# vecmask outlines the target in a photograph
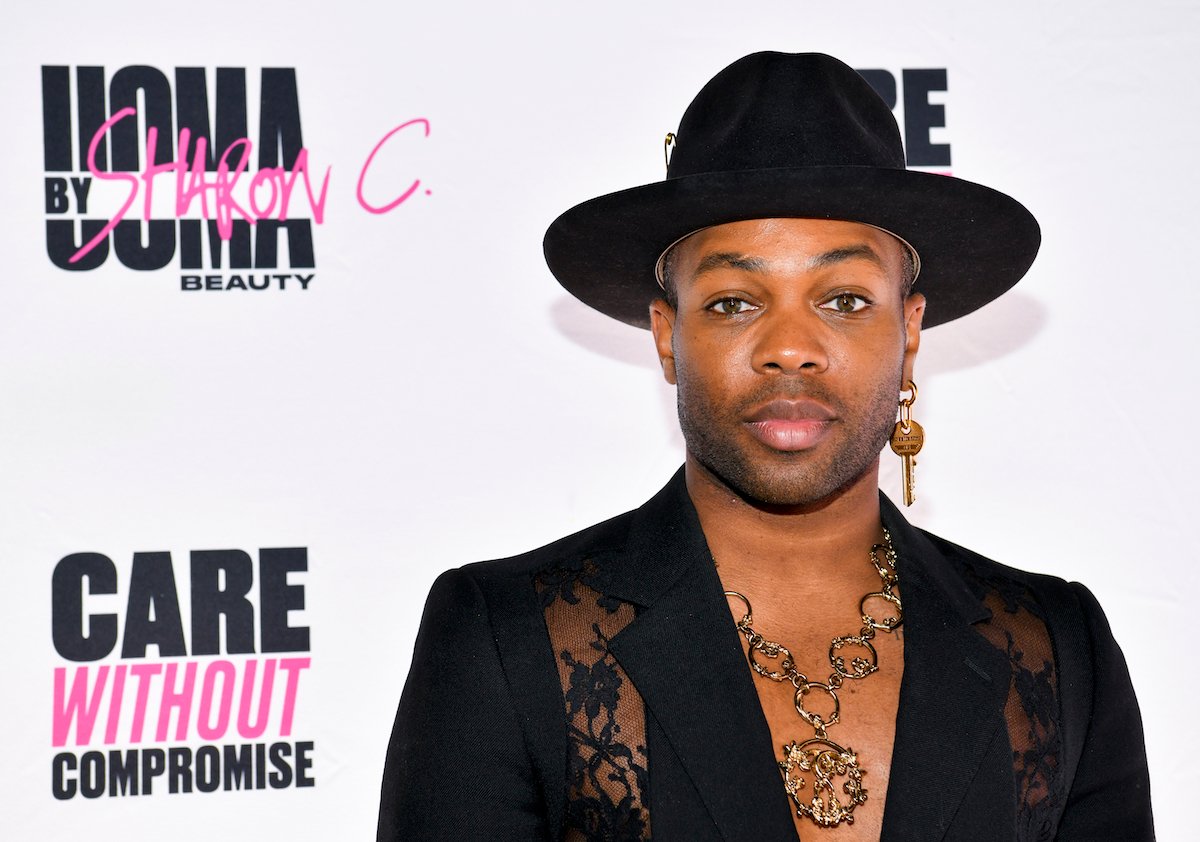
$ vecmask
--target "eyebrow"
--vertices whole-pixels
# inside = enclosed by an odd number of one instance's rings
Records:
[[[811,258],[808,265],[809,269],[818,269],[827,267],[838,263],[857,258],[867,259],[883,269],[883,263],[880,257],[868,244],[857,244],[831,250],[815,256]]]
[[[761,258],[730,252],[715,252],[707,255],[701,260],[692,277],[699,277],[707,272],[722,268],[731,268],[758,273],[766,272],[768,268],[767,262]],[[853,259],[865,259],[884,269],[883,262],[879,255],[868,244],[857,244],[830,250],[814,256],[808,262],[808,269],[814,270],[823,268]]]
[[[731,268],[753,272],[763,272],[767,270],[767,263],[763,259],[730,252],[720,252],[706,255],[700,262],[695,271],[693,277],[698,277],[707,272],[721,268]]]

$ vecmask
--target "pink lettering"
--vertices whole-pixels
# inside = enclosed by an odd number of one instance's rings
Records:
[[[110,694],[108,715],[104,743],[110,745],[115,743],[118,729],[123,698],[123,691],[127,669],[127,665],[121,663],[113,671],[113,682]]]
[[[279,199],[280,188],[278,184],[280,177],[281,168],[263,168],[258,171],[251,180],[249,198],[251,209],[257,218],[267,218],[274,211]],[[260,190],[264,185],[270,188],[270,200],[264,209],[259,205],[258,198]]]
[[[259,701],[257,718],[253,724],[249,721],[254,693],[257,661],[252,660],[246,661],[237,726],[239,734],[244,738],[251,739],[259,737],[265,730],[268,722],[276,663],[276,659],[267,659],[265,663],[265,667]]]
[[[233,664],[228,661],[222,660],[211,663],[205,672],[197,724],[198,733],[202,739],[211,740],[221,739],[228,729],[236,671]],[[219,677],[221,684],[221,692],[216,725],[211,725],[215,683]]]
[[[101,125],[89,143],[87,158],[89,172],[99,181],[124,181],[130,184],[130,192],[121,208],[92,239],[82,246],[67,262],[75,263],[103,241],[131,207],[138,193],[138,177],[129,174],[101,172],[97,167],[95,157],[99,142],[110,129],[124,118],[135,114],[136,110],[130,106],[121,109]]]
[[[423,118],[415,118],[396,127],[387,133],[376,145],[372,150],[363,166],[359,176],[356,191],[356,196],[360,206],[369,212],[376,214],[382,214],[391,211],[412,196],[420,186],[420,180],[415,178],[409,187],[390,203],[380,206],[375,206],[368,202],[364,195],[364,184],[369,169],[378,152],[391,138],[402,130],[413,125],[420,124],[424,126],[424,136],[428,137],[430,133],[430,124],[428,120]]]
[[[177,691],[175,687],[178,664],[173,662],[167,665],[159,711],[156,733],[156,740],[160,742],[167,740],[171,711],[174,709],[178,711],[175,736],[175,740],[186,740],[196,676],[197,666],[195,662],[186,663],[183,689]]]
[[[224,152],[219,160],[215,185],[216,193],[217,225],[220,238],[228,240],[232,235],[233,210],[235,210],[251,223],[255,221],[254,217],[237,203],[232,194],[235,185],[248,163],[252,145],[248,138],[242,138],[231,144]],[[228,161],[229,157],[239,146],[243,151],[230,179]]]
[[[178,172],[186,168],[182,160],[185,155],[186,143],[189,134],[187,128],[181,131],[179,140],[180,144],[180,161],[163,164],[153,164],[153,155],[157,145],[158,132],[157,127],[151,126],[148,130],[145,151],[145,163],[141,178],[144,188],[143,220],[151,220],[151,214],[153,191],[153,180],[158,174],[174,170]]]
[[[160,662],[56,668],[54,674],[53,745],[64,746],[72,737],[78,746],[99,742],[98,724],[105,715],[104,744],[111,745],[124,737],[129,743],[184,741],[192,737],[192,725],[201,740],[225,739],[234,728],[236,703],[236,732],[246,739],[260,739],[269,728],[283,738],[293,735],[302,672],[311,669],[310,656],[243,660],[171,660]],[[155,726],[148,734],[147,723]]]
[[[289,177],[284,171],[280,170],[281,178],[283,199],[279,217],[281,221],[286,220],[287,210],[289,206],[291,193],[297,177],[302,176],[305,188],[313,214],[314,221],[319,224],[323,222],[325,205],[331,169],[327,167],[321,188],[319,198],[314,195],[308,172],[308,154],[307,149],[301,147]]]
[[[311,658],[305,658],[285,658],[280,660],[280,668],[287,673],[287,680],[280,729],[280,736],[290,736],[299,680],[301,670],[310,668]]]
[[[137,743],[141,742],[142,738],[151,682],[152,678],[162,672],[162,664],[156,663],[154,664],[136,664],[131,667],[130,672],[138,681],[138,685],[130,734],[130,742]]]
[[[202,137],[197,139],[191,170],[181,169],[177,171],[176,216],[181,217],[187,213],[193,199],[199,195],[201,206],[201,216],[206,219],[210,218],[207,194],[209,187],[204,178],[204,165],[207,148],[206,139]],[[180,132],[180,156],[184,154],[184,135],[185,129]]]
[[[139,175],[101,172],[97,167],[96,154],[100,142],[115,124],[138,112],[130,106],[118,111],[97,130],[89,144],[87,159],[89,172],[99,181],[119,181],[127,183],[130,189],[121,207],[96,235],[68,259],[74,264],[104,241],[129,211],[144,185],[143,219],[151,219],[155,177],[174,171],[176,185],[175,216],[182,219],[189,211],[195,199],[199,198],[201,216],[205,219],[216,219],[219,236],[227,241],[231,236],[235,216],[251,222],[269,218],[287,221],[291,197],[298,180],[302,180],[316,224],[323,224],[331,167],[327,167],[318,192],[310,179],[308,150],[301,147],[291,170],[280,167],[265,168],[256,173],[249,185],[248,210],[234,194],[241,177],[249,166],[253,144],[247,137],[236,140],[221,154],[214,178],[208,179],[205,168],[207,143],[203,136],[196,139],[190,166],[186,162],[192,133],[186,128],[179,130],[178,160],[161,164],[153,162],[153,152],[157,145],[158,129],[152,126],[147,131],[143,168]],[[264,207],[259,199],[259,190],[270,188],[270,200]]]
[[[55,668],[54,675],[53,746],[64,746],[73,721],[76,727],[76,745],[86,745],[90,740],[109,671],[109,665],[98,666],[96,680],[89,699],[87,692],[89,667],[85,666],[76,668],[69,696],[66,692],[66,668]]]

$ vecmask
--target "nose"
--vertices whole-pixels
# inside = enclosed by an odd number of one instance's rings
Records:
[[[828,367],[829,358],[823,339],[823,324],[815,314],[791,311],[787,312],[777,310],[766,318],[760,319],[752,360],[755,370],[764,373],[819,373]]]

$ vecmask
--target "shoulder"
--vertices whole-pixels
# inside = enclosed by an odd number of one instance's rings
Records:
[[[924,530],[917,530],[938,552],[950,572],[991,612],[993,625],[999,620],[998,614],[1018,615],[1027,614],[1044,624],[1066,670],[1082,662],[1092,666],[1112,658],[1114,651],[1119,652],[1103,609],[1093,594],[1084,584],[1052,575],[1019,569],[996,561]]]
[[[474,634],[476,643],[501,655],[541,644],[546,633],[542,612],[558,593],[566,594],[574,601],[574,589],[595,583],[595,573],[606,566],[606,560],[622,552],[634,513],[629,511],[532,550],[509,557],[470,563],[442,572],[434,582],[427,597],[417,640],[417,652],[433,639],[450,648],[466,647],[465,635]]]
[[[1058,576],[1021,569],[992,559],[927,531],[917,530],[927,539],[946,561],[950,569],[970,590],[976,597],[985,602],[998,598],[1011,613],[1021,607],[1032,612],[1049,625],[1057,625],[1063,622],[1074,625],[1083,621],[1085,611],[1090,607],[1099,608],[1091,594],[1081,583],[1068,581]]]
[[[482,588],[513,580],[527,581],[531,578],[550,570],[575,567],[589,559],[599,559],[623,551],[636,509],[590,526],[540,547],[509,557],[471,563],[443,574],[443,578],[463,578],[476,582]]]

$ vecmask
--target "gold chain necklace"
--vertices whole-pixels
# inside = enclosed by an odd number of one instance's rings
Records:
[[[889,531],[883,529],[884,542],[871,546],[869,557],[882,582],[880,590],[863,595],[859,604],[862,626],[857,634],[833,637],[828,653],[832,671],[824,683],[810,681],[796,667],[791,651],[780,643],[767,640],[754,630],[752,609],[748,598],[735,591],[725,591],[725,595],[735,597],[745,604],[745,614],[736,626],[747,640],[749,665],[755,674],[776,682],[790,681],[795,688],[794,704],[798,715],[816,731],[814,737],[799,743],[793,741],[783,746],[783,758],[778,764],[783,776],[787,793],[795,805],[797,815],[808,818],[821,827],[833,827],[843,822],[854,823],[853,810],[867,801],[867,791],[862,784],[863,771],[852,748],[844,748],[828,739],[827,729],[840,722],[840,704],[837,693],[847,679],[858,681],[878,671],[878,655],[871,641],[877,631],[894,632],[903,622],[903,613],[900,597],[893,591],[897,583],[896,556]],[[815,690],[827,694],[833,706],[828,718],[805,707],[804,698]],[[877,620],[868,612],[868,602],[886,602],[893,615]],[[756,652],[772,660],[783,656],[776,671],[756,661]],[[807,781],[798,773],[812,773],[811,799],[806,802],[801,792]],[[844,805],[839,799],[834,779],[846,778],[840,789],[850,798]],[[854,647],[862,651],[851,658],[848,667],[841,649]]]

